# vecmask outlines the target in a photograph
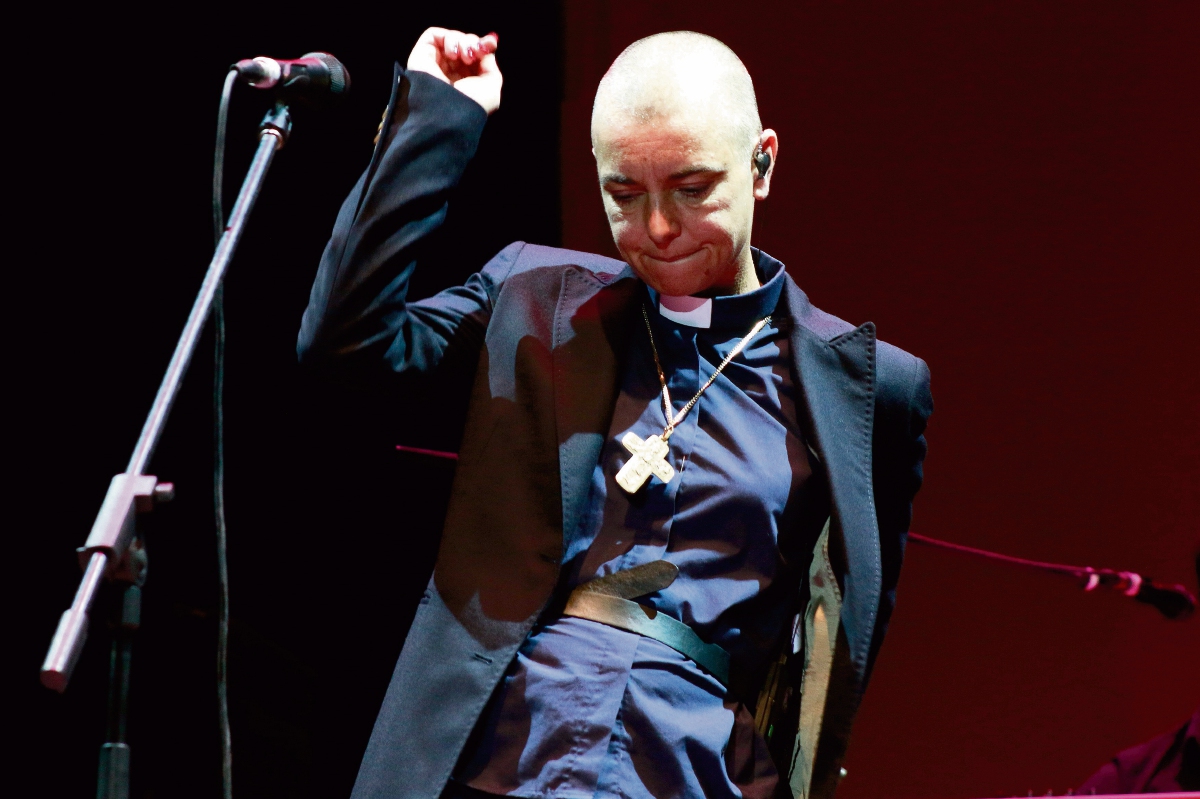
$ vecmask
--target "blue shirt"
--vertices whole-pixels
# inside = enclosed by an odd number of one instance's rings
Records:
[[[664,432],[665,418],[650,341],[639,312],[606,444],[596,468],[580,529],[564,559],[568,587],[663,558],[679,566],[679,577],[668,588],[637,600],[690,625],[706,641],[719,644],[732,654],[732,672],[751,674],[763,669],[797,612],[799,559],[786,553],[810,552],[829,509],[820,467],[800,432],[785,320],[772,319],[725,369],[668,439],[675,475],[667,484],[654,477],[634,496],[617,487],[614,477],[630,456],[620,441],[629,430],[641,437]],[[658,641],[584,619],[560,617],[534,627],[483,714],[454,778],[482,791],[526,797],[740,797],[745,792],[767,796],[777,777],[764,743],[753,729],[753,709],[730,697],[721,684],[692,661]],[[783,308],[784,266],[768,256],[755,252],[761,287],[750,293],[712,299],[709,327],[696,327],[664,317],[654,291],[646,288],[645,302],[675,411],[681,409],[758,320]]]

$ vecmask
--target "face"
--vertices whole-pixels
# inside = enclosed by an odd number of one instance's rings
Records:
[[[769,179],[759,179],[751,163],[755,142],[736,143],[726,130],[703,119],[690,120],[677,115],[648,121],[625,119],[598,124],[593,139],[604,204],[614,241],[624,259],[644,282],[666,296],[734,293],[740,272],[751,265],[750,240],[755,200],[766,198]],[[773,131],[764,131],[768,149],[774,159],[776,145]]]

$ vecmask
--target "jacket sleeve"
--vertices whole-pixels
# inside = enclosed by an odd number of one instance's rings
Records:
[[[520,243],[506,248],[467,282],[421,301],[409,302],[406,293],[415,268],[437,268],[438,253],[429,240],[445,221],[449,196],[476,150],[487,116],[481,106],[445,83],[421,72],[406,73],[397,65],[392,95],[371,163],[344,202],[320,262],[298,338],[297,353],[302,364],[350,366],[355,369],[427,372],[456,354],[470,358],[480,349],[495,296],[521,249]]]
[[[901,357],[880,358],[881,366],[887,368],[890,374],[881,376],[877,407],[873,455],[873,484],[881,548],[882,583],[878,614],[872,638],[871,653],[866,676],[868,680],[895,604],[896,591],[911,519],[913,500],[923,482],[923,463],[927,449],[925,435],[926,424],[933,410],[929,369],[923,360],[893,348],[891,353]]]

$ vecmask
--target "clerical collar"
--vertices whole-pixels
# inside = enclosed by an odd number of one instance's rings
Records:
[[[647,287],[653,307],[657,308],[661,316],[677,324],[701,329],[714,328],[740,328],[774,312],[783,290],[785,270],[783,264],[770,256],[752,247],[753,257],[757,274],[761,284],[759,288],[747,293],[710,298],[661,296],[654,289]]]

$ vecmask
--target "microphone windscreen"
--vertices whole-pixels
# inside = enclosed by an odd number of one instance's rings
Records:
[[[1182,620],[1191,616],[1196,607],[1196,600],[1183,585],[1165,586],[1153,583],[1150,579],[1144,579],[1135,597],[1139,601],[1152,605],[1166,617],[1173,620]]]
[[[344,65],[331,54],[323,52],[311,52],[302,56],[303,59],[313,58],[322,62],[330,72],[330,90],[332,94],[339,95],[348,92],[350,88],[350,75]]]

